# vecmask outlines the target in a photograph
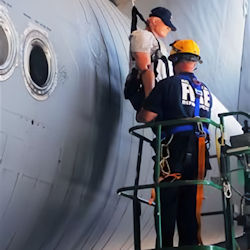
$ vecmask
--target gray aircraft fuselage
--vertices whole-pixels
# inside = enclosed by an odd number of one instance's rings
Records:
[[[123,99],[124,80],[128,72],[129,30],[129,20],[108,0],[74,0],[32,1],[0,0],[0,7],[0,125],[0,250],[21,250],[56,249],[60,250],[95,249],[133,249],[132,205],[130,201],[117,195],[116,191],[119,187],[132,185],[134,181],[138,141],[128,133],[128,129],[135,124],[135,113],[129,103]],[[142,206],[142,243],[145,248],[153,247],[155,238],[152,207]],[[223,218],[204,219],[205,226],[204,235],[208,242],[217,242],[223,240]],[[143,152],[143,166],[140,183],[151,183],[153,171],[152,149],[146,145]],[[212,191],[207,191],[208,201],[205,201],[204,210],[211,211],[220,207],[220,193],[216,194]],[[213,116],[215,120],[217,113],[227,110],[215,97]],[[232,118],[229,134],[240,134],[240,126]],[[147,199],[150,195],[150,191],[140,193]],[[209,176],[218,175],[218,170],[214,170]],[[148,136],[153,137],[150,131],[144,131]],[[215,151],[214,145],[210,151]]]

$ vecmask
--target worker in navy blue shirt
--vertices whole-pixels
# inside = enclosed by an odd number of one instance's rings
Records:
[[[193,73],[196,68],[197,62],[201,62],[200,57],[200,51],[196,42],[192,40],[178,40],[173,43],[169,58],[172,61],[175,75],[159,82],[145,100],[142,108],[137,114],[136,118],[138,122],[149,122],[155,120],[160,121],[173,120],[181,118],[189,118],[197,116],[210,118],[212,102],[212,96],[206,85],[200,82]],[[198,211],[201,207],[198,197],[198,186],[195,185],[191,186],[186,186],[166,188],[161,188],[160,192],[161,208],[161,220],[162,242],[163,247],[172,247],[175,228],[175,223],[177,223],[179,238],[179,246],[202,244],[200,233],[200,213]],[[200,136],[208,137],[208,128],[202,123],[198,130],[197,125],[186,125],[176,126],[164,129],[164,133],[166,133],[166,143],[168,150],[169,157],[165,165],[167,169],[161,169],[161,173],[159,181],[171,181],[178,176],[183,180],[196,180],[201,173],[203,179],[206,174],[198,169],[198,143]],[[205,162],[208,167],[208,156]],[[204,149],[207,155],[208,151]],[[201,196],[199,200],[202,200]]]

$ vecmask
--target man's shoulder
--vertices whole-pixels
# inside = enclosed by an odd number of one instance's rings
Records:
[[[167,78],[166,78],[162,80],[157,83],[154,89],[155,92],[165,92],[163,93],[170,91],[178,91],[180,87],[181,79],[176,76],[172,76]]]
[[[137,30],[133,32],[132,33],[130,37],[130,46],[131,52],[140,52],[151,53],[152,47],[154,47],[155,42],[154,38],[155,39],[152,33],[146,30]]]
[[[179,77],[174,75],[175,76],[171,76],[164,79],[158,82],[157,85],[166,85],[179,83],[181,80]]]
[[[137,38],[150,39],[154,38],[153,34],[151,34],[153,33],[147,30],[143,30],[139,29],[134,31],[131,33],[131,38]]]

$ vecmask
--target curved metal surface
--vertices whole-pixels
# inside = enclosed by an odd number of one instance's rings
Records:
[[[40,1],[22,0],[24,1],[6,0],[0,2],[0,5],[8,10],[8,14],[16,29],[20,43],[17,48],[22,47],[25,40],[25,30],[30,27],[40,29],[47,33],[49,41],[53,47],[57,63],[56,71],[57,79],[57,87],[45,101],[39,102],[27,92],[21,64],[11,76],[0,84],[0,160],[0,249],[17,250],[42,250],[119,249],[133,249],[132,204],[126,199],[120,198],[116,193],[117,188],[133,185],[135,174],[135,165],[137,154],[138,141],[128,133],[129,128],[135,125],[135,114],[129,103],[123,100],[123,85],[128,69],[128,52],[129,20],[121,14],[115,6],[107,0],[68,0]],[[142,206],[142,248],[154,247],[155,237],[154,230],[153,209]],[[208,242],[217,241],[223,238],[219,224],[223,221],[215,215],[214,219],[204,219],[205,228],[203,233]],[[152,148],[145,146],[143,153],[141,177],[140,183],[151,183],[153,173]],[[220,209],[220,195],[215,196],[213,192],[206,191],[206,197],[213,197],[205,200],[204,209],[208,211]],[[218,121],[217,113],[226,112],[226,108],[214,96],[214,111],[212,119]],[[230,118],[230,126],[226,136],[239,133],[240,127],[236,120]],[[214,170],[208,174],[208,178],[217,174],[216,162],[213,162]],[[146,199],[151,195],[143,192],[139,195]],[[144,131],[145,135],[153,138],[151,131]],[[217,226],[216,230],[211,230],[213,223]],[[211,147],[211,152],[213,155],[216,147]]]

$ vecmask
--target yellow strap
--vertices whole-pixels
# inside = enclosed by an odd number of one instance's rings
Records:
[[[217,129],[216,128],[215,134],[215,138],[216,148],[216,152],[218,164],[220,167],[220,160],[221,150],[221,146],[219,142],[218,137]]]
[[[225,144],[225,139],[224,130],[222,125],[220,125],[221,139],[220,137],[221,143],[220,143],[218,139],[219,139],[218,136],[217,129],[216,127],[215,134],[216,150],[216,152],[218,164],[220,167],[220,162],[221,150],[221,146],[224,146]]]
[[[205,175],[205,137],[199,137],[198,142],[198,180],[203,180]],[[201,246],[203,243],[202,244],[201,233],[201,211],[203,198],[203,185],[197,185],[196,207],[196,217],[198,226],[197,239],[198,237],[198,242]]]

